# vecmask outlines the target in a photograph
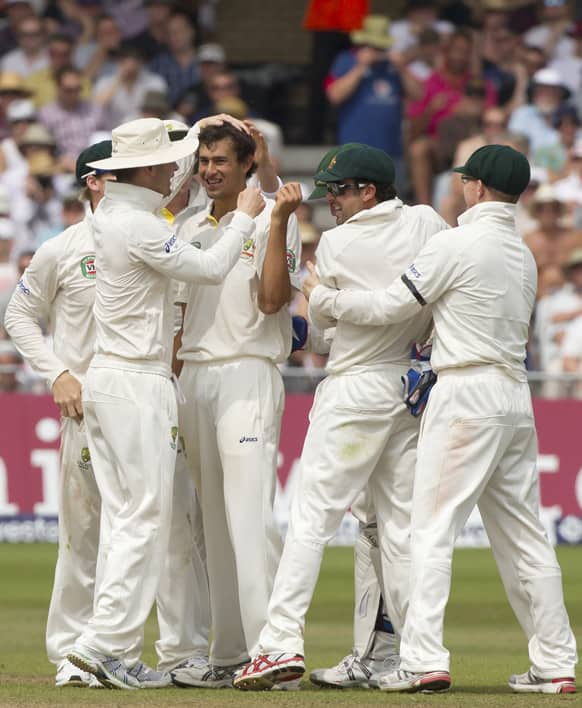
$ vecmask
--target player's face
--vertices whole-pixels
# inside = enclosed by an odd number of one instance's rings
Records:
[[[328,190],[326,194],[326,198],[329,205],[331,214],[336,220],[337,225],[342,224],[354,215],[365,208],[365,202],[362,196],[364,188],[358,188],[354,179],[346,179],[341,182],[340,194],[335,195]]]
[[[210,199],[229,199],[237,196],[246,186],[246,174],[250,167],[252,160],[248,164],[238,162],[234,146],[230,138],[225,138],[210,145],[200,145],[199,152],[199,177]]]
[[[152,184],[151,189],[165,196],[169,195],[171,191],[171,179],[178,166],[176,162],[153,166],[152,171]]]

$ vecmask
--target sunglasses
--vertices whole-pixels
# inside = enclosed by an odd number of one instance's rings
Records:
[[[327,193],[331,194],[333,197],[337,197],[343,195],[347,190],[352,189],[357,190],[368,186],[369,182],[352,184],[346,183],[340,183],[330,182],[320,186],[325,186]]]

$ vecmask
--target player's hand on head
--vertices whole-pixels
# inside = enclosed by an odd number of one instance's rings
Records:
[[[237,209],[254,218],[264,210],[265,206],[265,201],[259,189],[254,187],[247,187],[239,193],[237,200]]]
[[[251,120],[245,120],[244,123],[248,130],[250,135],[254,140],[256,145],[255,156],[255,162],[259,165],[266,163],[270,160],[268,145],[264,135]]]
[[[198,123],[199,128],[202,129],[209,126],[220,126],[226,123],[228,123],[245,133],[250,134],[250,131],[245,122],[225,113],[221,113],[201,119]]]
[[[309,272],[303,281],[302,286],[302,292],[308,301],[312,292],[321,282],[314,265],[310,260],[306,264]]]
[[[83,417],[83,413],[82,400],[81,396],[82,392],[81,384],[69,371],[65,371],[57,377],[52,387],[53,399],[63,417],[70,417],[80,421]]]
[[[298,183],[289,183],[282,186],[278,191],[276,195],[276,204],[273,210],[273,216],[277,215],[287,219],[295,211],[302,201],[303,197],[300,184]]]

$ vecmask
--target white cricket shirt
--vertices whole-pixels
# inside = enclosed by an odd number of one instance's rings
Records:
[[[77,378],[82,380],[93,355],[95,332],[93,313],[96,280],[95,253],[91,222],[92,216],[89,211],[83,221],[68,228],[59,235],[47,241],[40,246],[15,289],[6,312],[5,325],[12,340],[22,355],[40,375],[46,378],[51,387],[57,377],[67,369]],[[48,345],[38,321],[47,317],[54,347]]]
[[[117,358],[131,364],[168,373],[171,361],[173,337],[173,278],[181,281],[214,284],[221,281],[238,260],[242,243],[252,232],[255,223],[244,213],[236,211],[223,237],[207,254],[176,238],[169,224],[153,213],[161,207],[162,195],[152,190],[117,182],[107,182],[105,194],[94,215],[94,233],[98,273],[94,313],[96,321],[96,354]]]
[[[181,348],[178,353],[178,359],[199,363],[251,356],[268,359],[276,363],[285,361],[291,350],[291,317],[286,306],[274,314],[266,315],[258,308],[258,290],[270,227],[270,215],[274,205],[273,200],[266,200],[265,209],[253,220],[253,228],[240,251],[238,262],[223,282],[212,286],[192,285],[179,293],[178,300],[187,303],[185,314]],[[233,212],[226,214],[218,224],[211,214],[211,204],[203,212],[192,217],[181,228],[181,237],[204,251],[223,240],[233,217]],[[292,214],[287,228],[287,262],[292,287],[298,288],[301,244],[296,218]]]
[[[435,331],[431,361],[434,371],[476,365],[496,365],[518,380],[526,380],[524,363],[530,318],[534,304],[537,285],[537,270],[533,256],[515,229],[515,205],[498,202],[486,202],[475,205],[459,217],[459,227],[438,234],[431,238],[402,276],[384,291],[336,291],[320,286],[313,290],[311,308],[322,315],[368,325],[400,322],[421,312],[425,305],[432,305]]]
[[[430,206],[406,206],[397,198],[359,212],[337,227],[323,233],[316,252],[316,264],[322,283],[336,289],[359,289],[372,290],[386,287],[401,274],[432,236],[449,226]],[[424,343],[430,334],[431,320],[430,307],[397,325],[365,325],[344,321],[338,321],[326,369],[331,374],[355,368],[380,369],[389,363],[409,363],[411,346],[415,342]],[[317,312],[310,308],[309,318],[318,329],[334,326],[335,321],[319,317]]]

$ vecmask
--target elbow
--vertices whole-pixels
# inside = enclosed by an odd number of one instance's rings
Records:
[[[275,314],[280,311],[285,303],[280,303],[274,300],[259,299],[258,305],[261,312],[266,315],[270,315]]]

